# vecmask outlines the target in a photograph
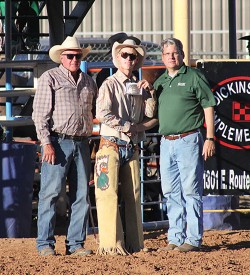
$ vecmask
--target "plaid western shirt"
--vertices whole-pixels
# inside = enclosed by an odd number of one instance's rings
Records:
[[[137,82],[135,75],[129,80],[121,71],[117,70],[117,72],[105,80],[99,90],[96,105],[96,117],[101,123],[101,127],[100,134],[106,136],[114,136],[129,142],[130,138],[122,132],[128,132],[131,124],[136,124],[141,123],[145,116],[149,118],[154,117],[157,107],[156,100],[149,95],[144,89],[141,96],[128,95],[126,92],[126,83],[131,82]],[[137,143],[145,139],[145,132],[139,132],[133,139],[133,143]]]
[[[38,139],[40,140],[42,145],[49,144],[50,142],[50,132],[52,131],[68,135],[77,136],[90,136],[93,129],[93,114],[97,90],[96,84],[90,76],[82,72],[81,71],[77,82],[77,84],[71,74],[67,69],[60,65],[60,66],[49,70],[43,73],[38,82],[37,90],[34,98],[32,118],[35,124]]]

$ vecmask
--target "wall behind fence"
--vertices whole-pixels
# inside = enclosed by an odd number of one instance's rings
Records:
[[[136,35],[143,40],[159,43],[165,38],[173,35],[173,0],[96,0],[77,31],[77,35],[85,37],[108,37],[113,33],[121,31]],[[191,58],[229,58],[229,33],[228,28],[229,24],[228,11],[228,0],[190,0],[191,50]],[[238,58],[244,58],[248,57],[247,42],[237,39],[250,34],[250,0],[235,0],[236,10],[236,24],[237,48]],[[69,5],[72,10],[77,1],[70,1]],[[42,28],[48,28],[47,22],[43,22]],[[180,6],[178,12],[181,16],[182,7]]]

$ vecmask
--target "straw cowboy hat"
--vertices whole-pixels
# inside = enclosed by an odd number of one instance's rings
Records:
[[[114,66],[118,68],[119,64],[117,59],[117,55],[120,51],[123,48],[128,47],[133,48],[137,51],[138,57],[138,63],[135,65],[134,70],[136,70],[140,68],[143,64],[146,56],[146,50],[144,46],[142,45],[138,45],[137,42],[138,39],[135,40],[134,37],[130,37],[121,43],[117,42],[114,43],[112,49],[112,54]]]
[[[53,62],[61,64],[60,57],[61,53],[67,50],[81,50],[82,52],[82,59],[87,56],[88,53],[90,52],[91,48],[90,46],[86,48],[82,48],[77,38],[76,37],[68,36],[61,45],[56,45],[52,47],[49,51],[49,55]]]

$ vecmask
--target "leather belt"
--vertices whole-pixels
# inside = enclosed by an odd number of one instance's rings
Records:
[[[163,135],[163,139],[164,138],[168,140],[174,140],[179,139],[194,133],[198,132],[197,128],[196,130],[191,131],[175,135],[166,135],[168,136]]]
[[[75,141],[82,141],[86,139],[88,137],[84,136],[78,136],[68,135],[60,133],[55,132],[51,132],[50,134],[51,136],[60,138],[65,139],[69,139]]]
[[[100,150],[103,146],[111,147],[115,148],[114,149],[117,153],[119,152],[119,148],[123,147],[124,148],[127,150],[128,149],[133,149],[131,148],[135,149],[134,145],[129,143],[130,144],[117,144],[116,139],[115,137],[111,137],[108,139],[107,139],[103,137],[101,137],[99,147]]]
[[[100,142],[100,147],[104,146],[102,145],[111,146],[115,146],[119,148],[120,147],[128,148],[129,149],[134,147],[134,145],[130,143],[126,144],[117,144],[116,139],[113,137],[112,137],[109,139],[108,139],[101,137]]]

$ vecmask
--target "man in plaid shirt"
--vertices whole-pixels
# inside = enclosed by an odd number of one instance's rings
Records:
[[[97,88],[92,78],[80,70],[81,60],[90,52],[90,47],[86,48],[81,48],[78,40],[74,37],[68,36],[62,44],[53,46],[49,51],[49,55],[52,60],[60,65],[43,73],[39,80],[36,94],[34,100],[32,117],[34,121],[38,139],[41,141],[42,149],[41,185],[39,194],[38,215],[38,227],[37,248],[40,256],[55,255],[55,240],[54,235],[55,219],[56,215],[55,206],[61,190],[67,180],[69,183],[70,214],[66,240],[66,255],[84,256],[93,252],[83,248],[86,235],[86,226],[89,212],[88,195],[88,185],[90,170],[90,158],[88,138],[92,133],[93,125],[93,116],[92,112],[94,109]]]

